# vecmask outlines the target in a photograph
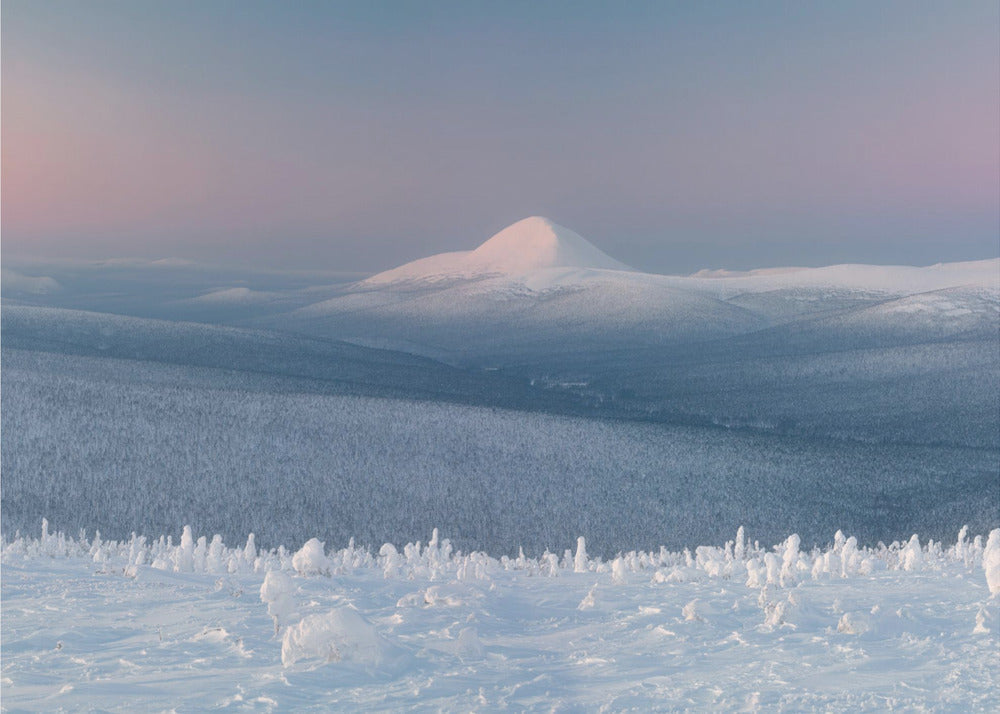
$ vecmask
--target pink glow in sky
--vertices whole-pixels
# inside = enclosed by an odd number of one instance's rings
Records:
[[[612,16],[610,8],[589,8],[568,21],[553,11],[524,26],[515,12],[499,17],[395,17],[337,10],[249,3],[241,16],[188,4],[140,8],[102,3],[47,7],[14,0],[3,7],[3,241],[7,252],[82,256],[173,255],[202,259],[373,270],[437,251],[472,247],[503,225],[529,214],[550,214],[628,263],[658,269],[791,263],[929,261],[984,257],[997,253],[1000,182],[1000,13],[990,2],[945,14],[934,5],[887,5],[872,16],[861,4],[832,9],[718,13],[656,6]]]

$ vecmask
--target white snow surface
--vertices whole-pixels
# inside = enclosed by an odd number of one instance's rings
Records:
[[[563,288],[586,287],[594,283],[609,283],[640,288],[666,288],[724,299],[747,293],[765,293],[784,290],[820,291],[845,290],[889,296],[910,295],[953,288],[981,288],[993,292],[1000,291],[1000,258],[923,266],[842,264],[816,268],[779,268],[720,275],[706,275],[704,271],[688,276],[663,275],[632,270],[624,267],[610,268],[601,265],[567,264],[541,265],[503,270],[489,270],[480,265],[471,268],[463,256],[473,256],[474,252],[448,253],[419,260],[379,274],[359,283],[360,288],[372,288],[415,281],[440,284],[443,289],[451,288],[455,279],[492,279],[491,290],[514,283],[536,293]]]
[[[474,250],[440,254],[411,262],[397,268],[380,273],[365,280],[364,284],[374,285],[405,280],[420,280],[450,277],[468,278],[492,274],[517,274],[557,267],[568,267],[619,270],[631,270],[628,266],[610,257],[573,231],[543,217],[533,216],[521,220],[505,228]]]
[[[766,327],[805,320],[823,312],[859,310],[876,303],[910,297],[914,300],[882,314],[870,313],[861,316],[867,330],[907,321],[906,311],[919,311],[922,322],[947,323],[958,314],[965,325],[997,320],[1000,315],[1000,258],[917,267],[845,264],[816,268],[772,268],[749,271],[703,270],[690,276],[664,275],[636,271],[610,257],[572,231],[538,216],[514,223],[472,251],[446,253],[417,260],[353,284],[337,295],[299,308],[276,319],[275,324],[307,333],[331,334],[343,338],[376,338],[406,326],[419,325],[424,339],[440,350],[454,350],[476,339],[453,341],[447,333],[458,322],[486,326],[487,342],[498,328],[511,328],[520,339],[547,339],[553,330],[602,334],[612,330],[655,341],[696,341],[751,333]],[[501,341],[516,342],[509,334]],[[922,297],[944,291],[948,295]]]
[[[986,260],[944,263],[927,266],[845,264],[814,268],[772,268],[724,277],[706,277],[698,273],[688,278],[679,278],[693,287],[739,292],[763,292],[772,290],[798,288],[838,288],[887,294],[906,295],[958,287],[974,287],[1000,290],[1000,257]]]
[[[480,280],[487,277],[495,279],[488,289],[496,289],[513,282],[532,292],[586,285],[593,282],[663,287],[691,291],[722,298],[748,292],[768,292],[776,290],[835,288],[895,295],[906,295],[958,287],[976,287],[1000,290],[1000,258],[984,260],[937,264],[923,267],[844,264],[818,268],[780,267],[741,271],[704,269],[690,276],[661,275],[637,271],[606,254],[578,234],[543,217],[532,216],[508,226],[474,250],[444,253],[420,259],[377,274],[359,283],[361,289],[377,288],[397,283],[438,283],[447,288],[456,280]]]
[[[582,538],[574,550],[529,559],[458,553],[435,531],[427,544],[384,545],[377,554],[353,546],[328,552],[315,540],[299,551],[258,551],[252,538],[236,549],[184,530],[179,546],[166,538],[113,542],[49,533],[44,523],[42,537],[2,542],[2,684],[4,709],[142,711],[202,709],[307,710],[563,711],[594,710],[928,710],[975,711],[992,709],[1000,679],[1000,599],[993,589],[1000,530],[970,539],[964,528],[952,546],[918,540],[865,549],[838,531],[827,548],[804,552],[796,535],[769,549],[748,541],[742,529],[723,547],[624,553],[609,561],[588,557]],[[321,559],[322,570],[300,568]]]

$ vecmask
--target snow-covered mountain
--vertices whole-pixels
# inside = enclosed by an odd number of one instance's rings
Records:
[[[347,286],[331,297],[274,318],[267,324],[284,329],[345,339],[396,341],[418,351],[421,344],[435,356],[452,354],[457,360],[491,360],[516,355],[518,359],[544,351],[563,351],[568,340],[613,347],[687,344],[754,333],[774,326],[841,316],[834,322],[856,324],[866,331],[878,331],[882,324],[937,333],[994,327],[1000,311],[1000,259],[922,267],[845,265],[816,268],[787,268],[745,272],[702,271],[692,276],[666,276],[631,270],[575,233],[544,218],[532,217],[514,223],[472,251],[441,254],[409,263]]]
[[[521,220],[467,252],[431,256],[370,277],[220,273],[202,267],[25,266],[24,275],[49,277],[62,288],[50,293],[28,293],[4,282],[6,345],[243,369],[303,378],[372,383],[376,389],[358,386],[362,393],[378,393],[391,384],[392,393],[587,414],[885,441],[934,442],[993,448],[1000,444],[1000,259],[925,266],[838,265],[818,268],[776,268],[743,272],[705,270],[690,276],[657,275],[630,269],[572,231],[538,217]],[[134,315],[253,328],[240,333],[186,329],[180,341],[168,324],[107,325],[79,313],[65,320],[9,310],[17,305],[68,307],[106,313],[130,309]],[[417,354],[425,367],[383,368],[378,351],[345,363],[347,344],[393,351],[392,363]],[[509,380],[503,391],[479,378],[487,374]],[[100,333],[113,328],[113,341]]]
[[[574,232],[539,216],[517,221],[471,251],[442,254],[408,263],[349,286],[338,295],[298,309],[271,322],[286,329],[358,339],[393,339],[433,349],[436,356],[454,353],[458,359],[525,348],[531,351],[554,340],[581,339],[617,342],[620,331],[651,336],[654,341],[716,338],[763,325],[753,312],[718,299],[707,291],[689,290],[668,277],[639,272],[612,258]]]
[[[997,493],[1000,424],[1000,260],[917,267],[848,265],[670,277],[630,270],[581,238],[541,218],[521,222],[467,253],[427,259],[371,277],[220,273],[188,266],[36,266],[19,273],[60,287],[48,293],[5,282],[3,313],[4,532],[34,527],[43,515],[75,531],[81,525],[124,538],[131,530],[165,531],[183,522],[236,537],[251,530],[274,544],[317,535],[342,544],[347,539],[415,539],[442,525],[462,548],[547,549],[583,533],[611,554],[620,549],[715,542],[740,522],[764,539],[795,533],[820,546],[834,529],[846,526],[868,544],[922,533],[940,540],[967,523],[980,530],[994,527],[996,508],[983,494]]]
[[[598,411],[633,414],[684,423],[705,423],[879,440],[997,445],[1000,408],[1000,259],[925,266],[838,265],[819,268],[780,268],[747,272],[703,271],[691,276],[658,275],[628,269],[574,233],[539,217],[513,224],[472,251],[429,257],[343,287],[334,296],[261,321],[270,328],[416,353],[461,366],[502,370],[590,399]]]
[[[628,266],[612,258],[570,229],[558,225],[545,217],[533,216],[521,220],[507,227],[473,250],[440,254],[411,262],[393,269],[382,272],[364,281],[364,285],[381,285],[403,281],[434,281],[457,278],[468,279],[497,275],[514,276],[552,268],[584,268],[614,270],[631,270]]]

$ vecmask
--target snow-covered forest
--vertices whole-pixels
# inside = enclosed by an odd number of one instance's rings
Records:
[[[46,712],[997,712],[1000,696],[1000,6],[996,1],[848,3],[227,1],[3,0],[0,310],[0,712]]]
[[[315,535],[334,545],[413,541],[440,525],[461,549],[513,555],[520,546],[533,556],[584,535],[601,556],[635,548],[682,547],[722,541],[735,525],[743,524],[769,544],[796,530],[808,546],[824,544],[839,527],[871,545],[920,532],[937,540],[949,539],[965,522],[981,533],[995,523],[996,453],[967,447],[867,443],[791,437],[753,431],[591,419],[425,401],[287,392],[287,384],[240,379],[217,370],[177,369],[153,363],[8,350],[4,359],[3,532],[32,532],[43,517],[67,532],[98,529],[108,537],[123,538],[132,533],[171,533],[183,522],[232,540],[253,531],[267,547],[296,547]]]
[[[327,709],[539,709],[987,709],[997,686],[1000,619],[1000,359],[996,329],[1000,303],[997,260],[916,268],[859,266],[674,277],[632,272],[558,226],[531,220],[486,249],[427,259],[360,281],[311,286],[273,276],[261,290],[205,283],[201,271],[183,266],[60,266],[4,281],[2,449],[3,697],[11,709],[151,709],[168,700],[179,708]],[[144,300],[121,300],[140,281]]]

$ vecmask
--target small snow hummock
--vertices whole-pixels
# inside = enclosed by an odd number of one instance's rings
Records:
[[[321,614],[313,614],[302,619],[298,624],[287,629],[282,639],[281,658],[283,666],[290,666],[302,660],[316,660],[321,663],[348,662],[372,666],[378,666],[393,653],[392,647],[358,611],[350,606],[342,606]]]

